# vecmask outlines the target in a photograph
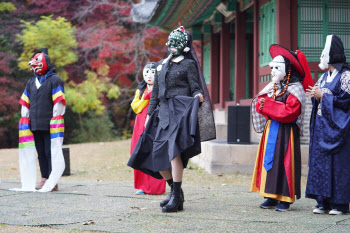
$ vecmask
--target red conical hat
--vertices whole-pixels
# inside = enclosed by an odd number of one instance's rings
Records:
[[[302,52],[299,50],[295,51],[297,52],[298,59],[303,68],[305,72],[305,76],[302,82],[304,90],[305,92],[308,87],[309,89],[309,86],[314,86],[314,85],[311,74],[308,63],[306,57],[303,52]]]
[[[276,56],[281,55],[286,58],[290,61],[297,72],[303,77],[305,76],[305,72],[304,72],[303,68],[296,57],[293,55],[291,51],[282,46],[277,44],[272,44],[274,45],[271,45],[269,50],[271,56],[273,60]]]

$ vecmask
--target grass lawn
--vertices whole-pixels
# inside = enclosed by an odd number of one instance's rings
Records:
[[[133,169],[127,166],[126,165],[130,156],[130,140],[121,140],[123,141],[78,144],[64,145],[70,149],[70,156],[71,176],[66,176],[61,178],[62,181],[77,181],[82,180],[87,181],[91,180],[96,181],[106,181],[110,182],[127,181],[133,182]],[[251,174],[241,174],[237,173],[233,174],[227,174],[213,175],[209,174],[202,169],[191,163],[189,163],[188,168],[184,173],[184,183],[203,184],[209,184],[213,183],[217,184],[250,185],[251,179]],[[2,149],[0,152],[0,180],[20,180],[18,158],[18,149]],[[306,184],[306,177],[302,175],[302,189]],[[40,173],[38,165],[38,180],[40,179],[39,175]]]

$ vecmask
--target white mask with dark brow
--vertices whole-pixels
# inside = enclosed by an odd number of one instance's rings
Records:
[[[155,74],[156,70],[153,68],[144,68],[143,73],[143,77],[145,81],[148,85],[153,85]]]
[[[269,63],[271,70],[272,82],[277,83],[278,83],[282,80],[283,80],[286,75],[285,68],[285,61],[283,57],[284,56],[279,55],[274,58],[272,62]]]

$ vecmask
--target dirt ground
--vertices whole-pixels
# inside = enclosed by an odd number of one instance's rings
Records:
[[[71,176],[65,176],[60,179],[63,181],[75,181],[82,180],[86,181],[91,180],[103,182],[103,181],[107,181],[111,182],[116,181],[133,181],[133,169],[127,166],[126,165],[130,156],[130,140],[121,140],[123,141],[78,144],[66,145],[63,147],[69,147],[70,151],[70,158]],[[209,174],[200,168],[190,162],[184,173],[184,182],[198,184],[212,184],[210,183],[221,184],[250,185],[251,179],[251,174],[241,174],[237,173],[233,174],[227,174],[213,175]],[[18,158],[18,149],[2,149],[0,152],[0,180],[20,180]],[[302,189],[306,184],[306,177],[302,175]],[[38,165],[38,174],[40,173]],[[41,178],[38,176],[38,180]]]
[[[62,177],[60,181],[97,181],[102,182],[133,181],[133,171],[130,167],[126,166],[130,155],[130,140],[125,140],[121,141],[65,145],[64,147],[69,147],[70,151],[70,166],[72,175]],[[202,169],[191,163],[190,162],[188,167],[184,173],[184,182],[195,184],[220,184],[224,185],[228,184],[237,185],[250,185],[251,179],[251,174],[227,174],[213,175],[209,174]],[[18,158],[18,149],[2,149],[0,152],[0,180],[8,181],[15,180],[20,181]],[[62,230],[43,227],[31,227],[3,225],[0,220],[0,232],[60,232],[67,232],[66,230]],[[302,188],[305,188],[306,182],[306,177],[302,175]],[[40,172],[38,168],[38,181],[41,180],[39,176]],[[72,232],[82,232],[80,231],[69,231]]]
[[[92,231],[88,231],[72,230],[71,231],[65,230],[57,229],[46,227],[35,227],[17,226],[13,226],[0,224],[0,232],[3,233],[58,233],[77,232],[81,233],[86,232],[90,232]],[[94,233],[98,233],[98,231],[93,231]]]

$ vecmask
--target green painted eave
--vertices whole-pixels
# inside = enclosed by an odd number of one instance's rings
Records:
[[[181,22],[181,25],[185,26],[185,28],[189,28],[194,25],[202,24],[202,22],[212,16],[212,15],[216,9],[216,7],[222,0],[184,0],[168,0],[166,1],[161,1],[154,15],[151,20],[147,24],[150,26],[156,26],[166,31],[171,31],[178,27],[178,23]]]

